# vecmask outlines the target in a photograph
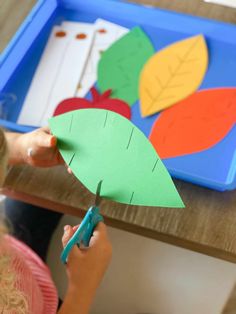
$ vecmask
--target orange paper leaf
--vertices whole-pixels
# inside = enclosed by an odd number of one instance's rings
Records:
[[[203,35],[198,35],[175,43],[163,49],[155,54],[145,65],[141,74],[140,83],[140,92],[141,110],[142,116],[148,116],[170,106],[192,94],[200,85],[207,69],[208,61],[208,56],[207,47]]]
[[[236,121],[236,88],[223,88],[221,89],[210,89],[197,92],[174,106],[166,110],[157,118],[150,135],[150,140],[161,158],[168,158],[175,157],[187,154],[196,153],[208,149],[216,144],[225,137],[234,125]]]

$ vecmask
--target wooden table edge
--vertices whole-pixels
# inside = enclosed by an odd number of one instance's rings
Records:
[[[122,221],[104,216],[105,223],[109,226],[128,232],[156,240],[185,249],[189,250],[215,258],[227,261],[232,263],[236,263],[236,254],[229,252],[224,251],[220,249],[188,240],[179,238],[170,234],[167,234],[156,231]],[[85,215],[85,210],[66,205],[61,204],[54,201],[44,199],[21,192],[18,192],[9,188],[5,187],[1,189],[1,193],[8,197],[31,204],[47,209],[81,218]]]

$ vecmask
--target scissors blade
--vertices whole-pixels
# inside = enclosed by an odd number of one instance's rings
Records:
[[[102,181],[103,180],[99,181],[96,192],[95,202],[95,206],[98,207],[101,199],[100,195],[101,189]]]

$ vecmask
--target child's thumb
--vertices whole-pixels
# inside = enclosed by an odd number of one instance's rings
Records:
[[[74,233],[73,229],[70,225],[66,225],[65,227],[64,225],[64,233],[62,238],[62,242],[64,248],[68,242],[73,235]]]
[[[40,129],[36,131],[35,144],[39,147],[43,147],[48,148],[55,147],[57,142],[56,137],[52,135],[47,133],[47,132],[41,129]]]

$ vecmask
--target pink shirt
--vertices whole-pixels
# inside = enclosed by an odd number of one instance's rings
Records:
[[[12,264],[13,268],[16,273],[16,280],[15,284],[18,289],[24,293],[27,297],[29,308],[29,313],[36,314],[55,314],[57,311],[58,298],[56,289],[53,283],[51,278],[49,269],[35,253],[27,246],[23,243],[10,236],[5,236],[4,238],[6,246],[6,250],[12,258]]]

